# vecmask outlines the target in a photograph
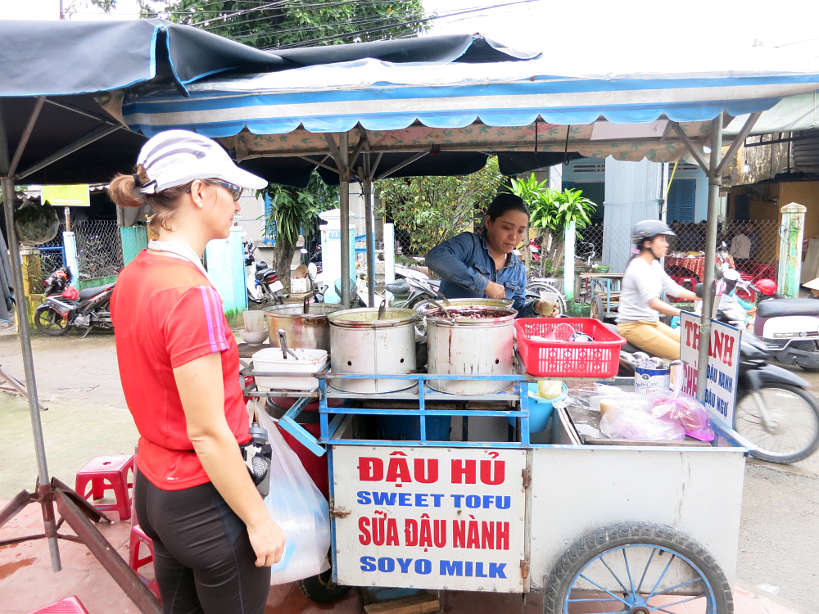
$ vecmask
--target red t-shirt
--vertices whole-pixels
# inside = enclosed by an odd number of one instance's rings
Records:
[[[111,301],[111,307],[120,377],[127,404],[140,434],[136,463],[139,469],[152,484],[164,490],[178,490],[206,483],[209,479],[187,435],[186,420],[174,378],[173,369],[208,354],[220,352],[223,376],[225,417],[239,444],[249,441],[248,417],[239,380],[239,358],[237,345],[224,314],[220,297],[208,280],[194,264],[178,257],[143,251],[119,273]]]

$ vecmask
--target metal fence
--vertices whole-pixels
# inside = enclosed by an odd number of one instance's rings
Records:
[[[65,252],[63,244],[63,237],[64,225],[61,223],[57,234],[54,239],[46,243],[37,246],[40,254],[42,277],[46,277],[58,269],[66,265]]]
[[[80,278],[99,278],[117,275],[123,267],[123,259],[120,232],[115,220],[83,220],[72,226],[75,235]]]

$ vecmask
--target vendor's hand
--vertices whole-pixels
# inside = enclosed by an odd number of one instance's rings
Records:
[[[279,562],[283,554],[286,538],[282,530],[276,522],[268,516],[259,523],[247,526],[248,535],[253,550],[257,557],[255,564],[258,567],[269,567]]]
[[[554,301],[543,299],[535,301],[534,309],[537,314],[544,317],[556,317],[560,315],[558,305]]]
[[[506,294],[504,286],[495,282],[490,281],[487,285],[485,289],[485,296],[492,299],[506,299]]]

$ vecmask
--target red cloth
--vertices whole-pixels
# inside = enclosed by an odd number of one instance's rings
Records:
[[[111,302],[111,309],[121,381],[127,404],[141,436],[136,457],[137,467],[153,485],[165,490],[179,490],[199,485],[209,481],[187,435],[186,420],[173,375],[173,369],[211,353],[221,353],[226,420],[238,443],[249,441],[248,418],[239,380],[239,357],[237,345],[223,312],[221,300],[217,292],[194,264],[173,256],[152,254],[146,250],[140,253],[119,275]]]
[[[680,267],[686,269],[695,275],[701,282],[704,278],[705,260],[704,256],[690,257],[680,257],[666,256],[664,261],[666,270],[672,267]],[[728,264],[734,269],[734,261],[732,257],[728,255]]]

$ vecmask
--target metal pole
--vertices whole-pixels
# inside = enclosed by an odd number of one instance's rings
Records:
[[[24,293],[20,253],[14,225],[13,207],[15,202],[14,189],[14,181],[12,177],[8,147],[8,141],[3,110],[0,105],[0,176],[9,252],[15,296],[16,314],[28,395],[29,409],[38,468],[38,482],[41,487],[50,485],[40,414],[40,407],[35,377],[28,321],[27,299]],[[51,514],[46,514],[44,507],[44,524],[48,539],[52,567],[53,571],[59,571],[61,567],[60,555],[53,518],[53,503],[49,502],[52,510]],[[19,143],[18,149],[26,145]]]
[[[711,326],[711,317],[713,313],[716,246],[718,225],[719,191],[721,183],[721,176],[719,164],[722,144],[722,120],[723,116],[722,112],[712,121],[710,162],[709,167],[709,190],[705,257],[704,276],[705,287],[700,330],[700,338],[698,360],[697,387],[697,396],[700,401],[704,400],[707,378],[707,366]]]
[[[17,324],[20,338],[28,397],[29,409],[38,468],[38,484],[44,486],[50,484],[40,416],[39,401],[35,377],[28,319],[28,304],[23,288],[23,280],[19,246],[14,226],[13,207],[15,200],[13,179],[4,175],[0,179],[2,186],[4,210],[13,283],[15,288],[15,297]],[[60,571],[61,565],[60,556],[52,512],[51,516],[52,532],[46,525],[51,562],[53,571]],[[1,147],[5,149],[5,138]],[[54,504],[49,502],[49,506]]]
[[[365,201],[365,227],[367,246],[367,274],[368,306],[375,306],[375,241],[374,230],[375,226],[374,217],[374,193],[371,179],[367,176],[361,178],[362,191],[362,195]]]
[[[350,228],[349,209],[349,186],[351,175],[348,158],[349,154],[348,135],[346,132],[340,135],[339,142],[339,154],[337,160],[340,172],[339,178],[340,200],[341,257],[341,294],[342,304],[345,308],[349,308],[351,304],[350,285],[350,275],[351,269],[349,232]]]

